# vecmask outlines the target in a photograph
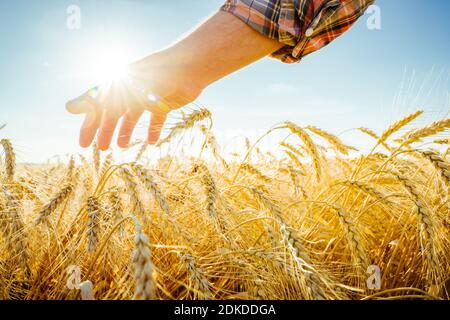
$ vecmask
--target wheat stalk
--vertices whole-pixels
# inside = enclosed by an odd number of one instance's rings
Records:
[[[450,118],[446,118],[448,119],[445,119],[434,122],[428,126],[427,126],[423,128],[417,129],[410,132],[405,136],[403,138],[402,146],[406,146],[413,143],[418,141],[423,138],[431,136],[450,128]]]
[[[210,148],[212,153],[216,159],[223,159],[220,155],[218,144],[216,138],[213,134],[210,129],[208,129],[204,124],[200,125],[200,131],[203,133],[207,140],[207,144]]]
[[[96,173],[98,173],[100,169],[101,163],[101,158],[100,151],[96,142],[92,146],[93,158],[94,168]]]
[[[295,233],[286,223],[283,217],[282,210],[266,196],[265,196],[263,192],[256,188],[251,187],[250,189],[258,202],[268,209],[276,218],[280,227],[280,231],[283,236],[283,241],[287,246],[294,259],[298,264],[307,282],[311,298],[320,300],[325,298],[325,294],[321,287],[321,280],[316,271],[312,266],[311,260],[307,254],[305,249],[300,240]]]
[[[67,168],[66,178],[69,182],[70,181],[72,180],[74,176],[75,166],[75,161],[73,156],[72,156],[69,161]]]
[[[112,213],[114,223],[117,223],[123,219],[123,213],[124,209],[122,203],[119,190],[116,188],[114,188],[110,190],[109,197],[109,201]],[[119,231],[122,236],[123,235],[125,230],[122,224],[119,228]]]
[[[401,172],[396,172],[395,175],[407,191],[415,205],[416,209],[415,211],[419,219],[423,232],[419,233],[424,235],[424,241],[427,242],[424,252],[428,262],[430,270],[433,275],[437,275],[440,264],[437,252],[436,235],[437,226],[434,218],[426,203],[422,197],[414,182],[407,178],[405,174]],[[429,287],[434,286],[430,279]]]
[[[217,218],[216,204],[217,194],[217,190],[215,182],[208,169],[204,164],[198,164],[193,167],[193,173],[201,173],[201,179],[207,193],[206,210],[208,214],[211,219],[216,220]]]
[[[135,162],[138,162],[144,155],[148,148],[148,144],[145,140],[144,143],[143,141],[141,147],[138,151],[135,158]]]
[[[94,252],[99,242],[99,238],[100,226],[99,227],[100,220],[99,216],[100,212],[100,205],[95,197],[89,197],[87,201],[88,213],[87,236],[88,241],[88,245],[87,252],[90,253]]]
[[[293,230],[289,228],[283,223],[281,223],[280,230],[283,236],[283,239],[296,262],[297,262],[306,280],[308,288],[309,293],[311,298],[317,300],[321,300],[325,299],[325,293],[322,288],[323,284],[316,270],[311,266],[311,262],[309,257],[306,253],[305,249],[302,244],[300,240],[293,231]]]
[[[184,117],[182,121],[174,125],[174,126],[169,133],[166,138],[162,139],[157,145],[159,147],[168,142],[181,132],[190,128],[194,127],[195,124],[206,119],[211,119],[211,112],[205,108],[200,108],[202,109],[196,110],[189,115]]]
[[[314,126],[307,126],[306,129],[321,137],[325,140],[336,150],[342,154],[347,155],[348,155],[350,151],[356,151],[358,150],[353,147],[351,147],[346,145],[336,136],[326,131]]]
[[[144,234],[138,221],[135,221],[136,226],[135,245],[133,256],[133,261],[135,273],[135,290],[134,299],[139,300],[154,300],[157,298],[156,293],[155,269],[152,260],[152,256],[149,245],[149,241],[146,235]]]
[[[361,234],[357,227],[355,222],[352,218],[349,213],[344,210],[341,206],[337,204],[333,204],[331,207],[335,210],[338,215],[339,219],[347,237],[347,238],[351,251],[355,258],[356,266],[360,268],[365,271],[370,264],[367,255],[367,250]]]
[[[106,173],[111,167],[113,160],[113,154],[111,153],[109,154],[108,154],[103,163],[101,168],[99,177],[104,177]]]
[[[204,272],[198,265],[195,259],[192,255],[185,253],[179,253],[180,260],[184,265],[188,271],[190,276],[190,279],[194,285],[194,290],[198,298],[202,300],[210,300],[214,297],[211,292],[212,285],[207,279]]]
[[[241,167],[244,170],[255,176],[257,179],[261,180],[266,183],[270,183],[271,181],[271,179],[263,174],[262,173],[262,172],[253,166],[248,163],[243,163]]]
[[[287,154],[287,155],[301,171],[300,171],[302,175],[307,175],[305,174],[306,170],[303,164],[302,163],[295,154],[288,150],[283,151]]]
[[[372,130],[368,128],[362,127],[361,126],[358,130],[374,139],[374,140],[379,141],[380,141],[380,137]],[[381,142],[380,144],[387,150],[390,151],[392,150],[390,146],[385,142]]]
[[[447,186],[450,186],[450,165],[442,158],[438,152],[431,150],[425,150],[423,151],[419,151],[422,155],[432,163],[441,176]]]
[[[14,180],[15,170],[16,168],[15,153],[10,140],[6,139],[1,139],[0,143],[3,147],[5,154],[5,159],[6,169],[7,179],[11,181]]]
[[[382,202],[390,202],[385,195],[373,187],[368,184],[368,183],[360,181],[355,181],[348,180],[340,182],[340,183],[347,186],[356,188],[373,197],[381,201]]]
[[[377,142],[378,145],[383,143],[393,134],[423,114],[423,111],[417,111],[396,122],[383,132]]]
[[[20,210],[21,208],[20,203],[16,197],[4,186],[3,192],[7,199],[6,208],[0,208],[0,228],[1,228],[10,250],[14,254],[13,258],[18,260],[18,264],[26,275],[30,275],[29,256],[26,240],[27,242],[27,235],[25,231],[25,225],[20,214]]]
[[[322,168],[320,163],[320,159],[319,152],[315,144],[311,138],[304,129],[291,122],[286,122],[283,127],[288,129],[302,140],[305,145],[305,149],[308,153],[315,169],[316,177],[317,181],[321,181],[322,172]]]
[[[289,151],[295,155],[296,155],[296,157],[300,158],[304,157],[304,154],[299,150],[297,148],[290,144],[285,142],[281,142],[280,145],[285,148]]]
[[[113,165],[111,152],[95,172],[94,156],[88,160],[82,156],[76,166],[73,156],[68,163],[23,164],[14,162],[14,172],[9,179],[7,160],[0,171],[0,299],[65,300],[79,298],[79,291],[67,289],[67,266],[79,266],[86,289],[81,298],[93,298],[93,283],[98,300],[145,299],[309,299],[450,299],[445,281],[449,278],[450,226],[448,191],[443,182],[448,183],[449,159],[446,153],[446,119],[423,128],[412,128],[398,140],[393,136],[403,129],[398,122],[389,127],[392,132],[379,147],[394,139],[388,155],[371,150],[367,155],[341,157],[340,150],[328,155],[334,139],[316,127],[299,127],[288,122],[269,131],[289,128],[288,137],[279,143],[280,149],[270,150],[260,143],[267,133],[253,143],[246,139],[248,150],[233,157],[228,154],[221,155],[212,132],[212,122],[193,124],[201,132],[194,132],[192,144],[181,146],[191,154],[162,149],[144,165],[135,162]],[[367,288],[365,267],[372,263],[381,269],[382,290],[374,292]],[[416,150],[411,144],[427,139],[437,150]],[[128,237],[129,223],[133,218],[136,225],[135,240],[130,242]],[[313,147],[320,163],[321,181],[317,181],[317,171],[313,162]],[[145,234],[138,219],[128,213],[134,212],[145,224]],[[34,221],[47,223],[47,227],[32,227]],[[370,136],[378,142],[384,140],[372,131]],[[240,168],[248,175],[238,180]],[[59,210],[56,224],[49,223]],[[322,139],[328,149],[314,142]],[[198,137],[203,144],[197,154]],[[289,139],[297,139],[298,144],[288,144]],[[177,134],[187,134],[180,126]],[[212,154],[202,154],[206,146]],[[124,150],[133,158],[134,150]],[[144,221],[152,216],[151,224]],[[184,114],[183,121],[192,116]]]
[[[159,187],[149,172],[140,165],[136,165],[132,167],[140,180],[146,188],[152,192],[156,201],[165,214],[170,215],[170,207],[166,199],[163,195]]]
[[[448,139],[437,139],[433,141],[434,144],[445,145],[446,145],[450,144],[450,138],[446,138]]]
[[[128,194],[133,205],[133,210],[134,210],[141,216],[145,219],[146,219],[144,207],[140,198],[138,189],[138,185],[129,169],[125,168],[120,168],[119,172],[122,178],[126,185],[126,191]]]
[[[41,210],[38,215],[38,217],[35,224],[39,224],[48,220],[48,218],[52,212],[53,213],[65,200],[67,200],[70,195],[73,191],[73,185],[70,184],[60,190],[60,192],[55,195]]]

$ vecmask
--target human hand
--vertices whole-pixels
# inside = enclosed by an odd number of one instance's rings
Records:
[[[66,108],[71,114],[85,114],[85,120],[81,128],[79,142],[81,147],[89,147],[97,134],[99,150],[107,150],[111,143],[112,138],[120,119],[123,118],[119,129],[118,146],[124,148],[128,146],[133,132],[140,118],[145,111],[152,112],[147,137],[148,144],[156,144],[160,137],[162,129],[170,111],[180,108],[194,101],[202,90],[189,86],[179,73],[172,77],[167,70],[158,70],[154,68],[140,67],[133,66],[133,71],[127,79],[116,81],[109,86],[100,86],[90,90],[79,97],[67,103]],[[150,75],[154,76],[161,74],[156,81],[148,79]]]

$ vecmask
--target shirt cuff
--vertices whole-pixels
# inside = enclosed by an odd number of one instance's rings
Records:
[[[272,57],[287,63],[299,62],[303,57],[324,47],[350,28],[374,0],[226,0],[221,10],[232,14],[260,33],[286,45],[271,55]]]

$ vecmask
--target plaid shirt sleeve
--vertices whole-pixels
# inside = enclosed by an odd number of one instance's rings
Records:
[[[227,0],[220,10],[231,13],[259,32],[286,45],[271,56],[286,63],[292,63],[300,61],[305,56],[322,48],[348,30],[375,0]]]

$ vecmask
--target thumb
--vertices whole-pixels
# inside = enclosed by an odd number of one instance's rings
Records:
[[[97,110],[98,106],[98,102],[95,99],[96,96],[93,96],[95,93],[93,88],[92,90],[90,90],[84,94],[74,99],[67,102],[66,105],[66,109],[69,113],[76,114],[80,114],[92,112]]]

